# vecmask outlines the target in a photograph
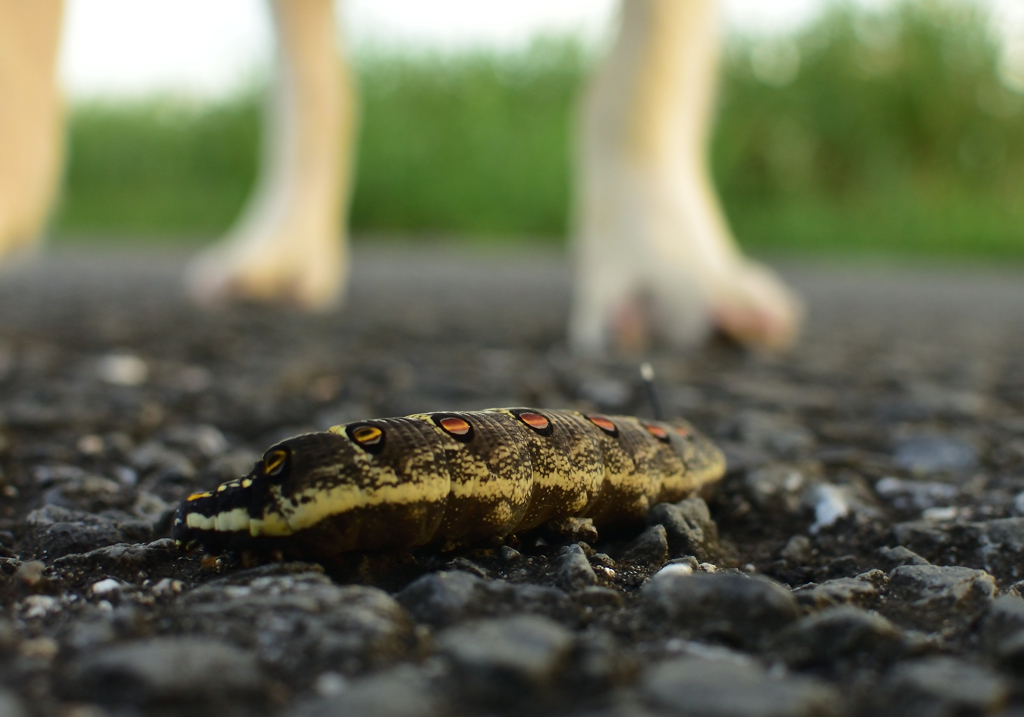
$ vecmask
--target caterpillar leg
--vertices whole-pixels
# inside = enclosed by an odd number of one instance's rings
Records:
[[[576,289],[570,332],[575,349],[591,352],[635,343],[636,337],[658,335],[678,347],[696,342],[714,326],[745,345],[779,349],[795,339],[802,313],[798,300],[770,270],[745,258],[734,242],[712,186],[705,153],[713,104],[719,39],[715,0],[624,0],[618,41],[595,78],[584,107],[577,180]]]
[[[57,187],[63,150],[61,125],[62,113],[56,75],[56,65],[63,4],[60,0],[0,0],[0,258],[32,247],[37,244]]]
[[[350,71],[339,51],[332,0],[272,1],[278,40],[278,63],[259,180],[250,203],[237,224],[225,238],[195,259],[186,278],[191,294],[203,302],[238,299],[291,304],[311,309],[328,308],[342,296],[348,272],[345,221],[352,172],[356,115],[355,93]]]

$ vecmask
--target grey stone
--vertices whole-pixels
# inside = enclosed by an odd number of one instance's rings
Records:
[[[380,589],[361,586],[338,586],[318,572],[269,575],[209,583],[184,594],[176,601],[176,623],[181,630],[191,633],[202,632],[254,650],[264,662],[291,675],[305,674],[311,664],[326,662],[335,669],[348,674],[389,666],[399,660],[418,654],[419,645],[413,622],[398,602]]]
[[[645,529],[630,545],[628,549],[621,559],[622,564],[634,566],[661,567],[669,558],[669,544],[665,527],[660,524],[654,524]]]
[[[597,577],[586,555],[580,546],[576,544],[570,544],[562,549],[554,565],[554,581],[560,588],[572,592],[598,583]]]
[[[784,547],[780,552],[780,557],[795,564],[799,564],[807,561],[812,557],[813,551],[811,540],[806,535],[794,535],[789,539]]]
[[[885,546],[879,549],[878,554],[883,562],[882,568],[889,570],[902,565],[926,565],[930,562],[902,545],[892,547]]]
[[[962,626],[968,624],[986,609],[995,596],[996,587],[993,577],[986,572],[963,567],[944,567],[929,565],[906,565],[895,568],[890,575],[889,590],[882,608],[889,617],[925,630],[939,630],[946,626]]]
[[[1024,599],[1016,594],[1005,594],[995,599],[989,606],[981,622],[981,632],[983,644],[988,652],[994,655],[1006,667],[1018,673],[1024,671]]]
[[[437,635],[438,650],[451,665],[456,689],[472,701],[495,705],[515,703],[546,690],[558,681],[560,673],[564,670],[573,646],[573,634],[552,620],[533,616],[518,616],[476,622],[446,629]]]
[[[953,657],[939,656],[915,660],[898,664],[886,680],[886,701],[889,712],[893,714],[916,714],[957,715],[967,713],[992,713],[1004,707],[1010,698],[1011,690],[1007,682],[991,669]]]
[[[52,566],[55,571],[59,571],[86,567],[93,569],[137,571],[165,563],[180,554],[172,539],[164,538],[145,544],[122,543],[97,549],[86,553],[66,556],[54,560]]]
[[[6,689],[0,688],[0,717],[23,717],[27,714],[22,702],[16,694]]]
[[[935,506],[949,506],[960,492],[956,486],[947,483],[909,480],[905,480],[893,477],[884,477],[875,484],[875,491],[898,510],[909,510],[922,511]]]
[[[1006,594],[998,597],[990,603],[981,623],[983,636],[987,644],[994,646],[1013,634],[1024,630],[1024,599],[1018,595]]]
[[[74,553],[88,552],[99,547],[123,543],[148,542],[152,535],[152,526],[147,522],[128,517],[108,514],[97,514],[68,509],[53,505],[46,505],[29,513],[25,520],[28,527],[26,542],[29,554],[39,557],[56,558]]]
[[[717,562],[721,553],[717,526],[712,519],[706,502],[700,498],[693,498],[675,503],[662,503],[655,506],[649,511],[647,518],[648,525],[664,525],[671,557],[679,557],[692,554],[702,562]]]
[[[295,717],[429,717],[443,713],[441,709],[441,701],[421,671],[410,665],[401,665],[385,671],[352,681],[337,695],[310,701],[296,708],[293,713]]]
[[[800,510],[803,490],[811,483],[802,470],[797,467],[776,463],[750,471],[746,475],[744,481],[745,492],[753,504],[760,510],[783,513],[794,513]]]
[[[257,697],[266,691],[267,686],[254,654],[216,640],[197,637],[162,637],[100,649],[81,657],[71,666],[72,688],[75,697],[106,703],[188,702],[199,700],[229,701],[240,696]]]
[[[978,459],[975,447],[962,439],[948,436],[926,435],[911,438],[903,442],[896,450],[893,459],[895,464],[899,467],[917,474],[927,474],[945,472],[966,472],[976,467]]]
[[[776,634],[771,643],[772,652],[793,667],[827,666],[839,669],[844,669],[878,661],[888,662],[896,659],[907,651],[902,630],[880,615],[852,606],[837,606],[802,618]]]
[[[644,612],[652,626],[662,630],[667,625],[686,630],[697,636],[722,638],[734,643],[749,646],[754,645],[765,636],[796,620],[800,613],[797,603],[790,591],[777,583],[761,577],[752,578],[737,574],[685,574],[677,572],[663,573],[657,575],[644,585],[641,591]]]
[[[835,714],[833,707],[839,698],[832,689],[815,680],[797,677],[772,678],[757,663],[739,664],[725,660],[717,661],[688,657],[661,663],[648,670],[641,681],[641,694],[653,705],[677,715],[708,717],[823,717]]]
[[[839,578],[803,587],[793,592],[800,605],[817,609],[838,605],[851,605],[866,606],[875,602],[880,593],[879,587],[887,582],[886,575],[877,569],[851,578]]]
[[[569,619],[573,612],[572,602],[568,594],[557,588],[528,584],[512,584],[498,580],[485,580],[471,574],[459,571],[447,572],[442,571],[422,576],[398,593],[397,599],[416,621],[438,627],[444,627],[475,618],[500,616],[518,612],[535,613],[562,620]]]
[[[896,541],[933,562],[951,563],[985,570],[997,576],[1004,582],[1012,582],[1024,578],[1024,517],[1015,517],[983,521],[939,524],[928,521],[911,521],[894,526],[893,535]]]

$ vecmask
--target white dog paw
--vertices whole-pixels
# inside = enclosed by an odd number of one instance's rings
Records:
[[[337,307],[343,294],[347,273],[343,242],[338,238],[332,237],[319,241],[303,241],[281,231],[267,237],[229,240],[207,249],[194,259],[186,274],[186,289],[194,299],[206,305],[241,301],[285,305],[307,310],[326,310]]]

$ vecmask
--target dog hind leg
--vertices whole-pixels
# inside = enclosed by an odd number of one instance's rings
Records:
[[[793,340],[802,314],[799,302],[768,269],[746,259],[735,244],[712,186],[706,155],[716,85],[719,38],[717,3],[713,0],[623,0],[620,32],[614,47],[595,76],[584,106],[578,166],[575,239],[576,279],[570,335],[574,348],[587,354],[635,344],[635,336],[656,335],[679,347],[700,341],[713,326],[740,342],[755,347],[780,348]],[[648,331],[628,325],[640,319],[638,296],[647,308]]]

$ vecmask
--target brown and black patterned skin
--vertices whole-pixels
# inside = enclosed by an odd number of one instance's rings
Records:
[[[725,474],[724,455],[711,441],[683,421],[655,422],[624,416],[604,416],[573,411],[513,408],[415,415],[358,422],[288,439],[271,447],[246,477],[222,484],[215,491],[193,494],[177,509],[172,537],[183,547],[201,546],[208,552],[269,548],[309,557],[327,557],[348,551],[406,548],[441,542],[464,542],[525,531],[557,518],[589,517],[598,525],[643,517],[654,503],[684,499]]]

